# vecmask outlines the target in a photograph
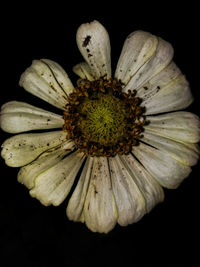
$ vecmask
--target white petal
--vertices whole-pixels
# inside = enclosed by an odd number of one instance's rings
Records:
[[[78,75],[81,79],[86,79],[90,81],[96,80],[95,79],[94,75],[93,77],[92,71],[89,65],[85,62],[82,62],[78,64],[73,67],[73,72]]]
[[[2,145],[2,150],[1,155],[5,160],[5,161],[8,166],[17,167],[23,166],[29,163],[39,156],[42,153],[47,150],[59,145],[65,141],[66,141],[66,135],[67,134],[62,131],[56,131],[52,132],[38,133],[34,133],[22,134],[16,135],[6,140]]]
[[[78,47],[84,58],[89,65],[95,78],[97,79],[105,75],[106,75],[107,79],[111,77],[111,68],[110,49],[110,45],[109,36],[107,32],[103,26],[97,21],[92,21],[94,22],[83,24],[79,27],[79,28],[77,32],[77,43]]]
[[[183,109],[190,105],[192,103],[193,99],[190,89],[189,84],[183,75],[179,75],[176,79],[166,86],[161,89],[158,89],[156,93],[144,101],[142,102],[142,106],[144,106],[146,110],[147,115],[151,114],[155,114],[165,112],[173,111]]]
[[[170,156],[183,164],[190,166],[192,166],[196,164],[198,160],[199,156],[199,152],[198,145],[189,143],[185,144],[177,142],[161,136],[155,134],[150,131],[151,130],[146,129],[143,135],[142,141],[155,147],[170,155]]]
[[[94,163],[92,172],[88,191],[85,202],[84,209],[84,216],[86,224],[91,231],[95,232],[102,232],[106,233],[110,231],[115,226],[117,219],[117,211],[111,184],[108,163],[107,158],[103,157],[94,157]]]
[[[147,32],[141,31],[135,31],[128,36],[123,46],[123,47],[117,66],[115,74],[115,77],[119,80],[120,80],[126,85],[135,74],[144,64],[146,62],[150,59],[155,52],[158,44],[158,38],[155,36]]]
[[[180,163],[174,159],[164,152],[162,151],[149,146],[142,143],[140,143],[139,146],[134,146],[132,150],[133,153],[141,163],[153,177],[157,180],[159,184],[167,188],[177,188],[182,181],[187,177],[188,177],[191,171],[191,168]]]
[[[140,88],[142,86],[162,70],[169,64],[172,59],[173,55],[173,49],[171,45],[167,42],[160,38],[157,39],[159,40],[158,45],[156,51],[152,57],[141,67],[131,79],[127,85],[125,86],[124,91],[126,91]]]
[[[188,112],[180,111],[181,112],[176,112],[155,116],[147,116],[147,121],[150,121],[149,125],[145,126],[145,129],[148,129],[152,131],[152,133],[172,139],[181,142],[192,143],[196,143],[200,141],[200,121],[198,116],[192,113]]]
[[[3,105],[1,110],[0,121],[1,128],[5,131],[11,133],[18,133],[26,131],[42,129],[62,128],[64,121],[62,117],[62,116],[47,111],[28,104],[23,102],[12,101]]]
[[[35,180],[35,185],[30,192],[31,196],[36,198],[44,205],[52,205],[57,206],[61,204],[67,196],[73,184],[77,174],[83,162],[84,158],[83,153],[80,153],[78,150],[60,161],[52,167],[41,173]]]
[[[127,170],[124,164],[120,160],[118,155],[113,158],[109,158],[112,185],[118,211],[118,223],[123,226],[136,222],[145,214],[145,202],[144,198],[139,189],[135,183],[133,179]]]
[[[67,141],[61,145],[51,149],[46,152],[45,152],[34,161],[31,163],[21,168],[18,174],[18,182],[22,183],[23,184],[28,188],[30,189],[34,187],[34,182],[37,176],[43,172],[47,170],[56,164],[63,159],[63,157],[72,151],[74,147],[74,142],[70,141]]]
[[[73,87],[67,75],[61,67],[57,63],[44,59],[46,60],[34,60],[31,65],[21,76],[19,83],[20,86],[24,87],[24,89],[40,98],[57,107],[63,110],[67,102],[68,93],[72,92]]]
[[[42,62],[46,63],[46,64],[49,68],[53,74],[57,82],[62,89],[62,91],[63,89],[68,96],[73,91],[74,87],[72,83],[64,69],[57,63],[51,60],[47,59],[41,59]]]
[[[119,157],[123,162],[134,181],[140,190],[145,200],[146,211],[149,212],[155,205],[164,200],[164,193],[162,188],[157,182],[143,166],[130,154],[128,155],[124,155]]]
[[[94,158],[92,157],[88,157],[83,169],[78,183],[69,201],[67,208],[67,215],[69,219],[75,221],[79,221],[84,222],[84,218],[83,209],[87,192],[88,192],[88,188],[92,171],[93,167],[93,162]]]
[[[168,65],[161,71],[147,82],[142,87],[138,88],[137,92],[137,96],[142,98],[143,100],[143,101],[154,95],[161,89],[171,83],[181,72],[180,70],[173,61]]]

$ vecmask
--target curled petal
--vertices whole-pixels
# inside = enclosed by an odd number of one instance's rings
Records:
[[[147,121],[150,121],[149,125],[145,126],[145,129],[151,130],[151,132],[156,134],[160,136],[166,137],[180,142],[192,143],[196,143],[200,141],[200,121],[198,116],[192,113],[183,111],[178,111],[180,112],[176,112],[155,116],[147,116]]]
[[[66,157],[50,168],[38,175],[35,180],[34,185],[30,192],[31,196],[37,198],[42,204],[47,206],[53,204],[51,205],[57,206],[61,204],[67,196],[73,184],[77,174],[84,160],[84,155],[78,151],[72,153]]]
[[[77,185],[69,201],[66,212],[67,212],[67,216],[68,216],[70,220],[84,222],[84,216],[83,209],[85,201],[86,196],[88,191],[88,188],[92,171],[93,167],[94,158],[92,157],[88,157],[86,162]]]
[[[110,231],[116,225],[118,215],[114,197],[112,190],[112,188],[107,158],[103,157],[94,157],[94,163],[92,172],[89,186],[88,191],[86,198],[83,213],[84,211],[84,218],[85,222],[89,229],[95,232],[106,233]]]
[[[18,133],[33,130],[50,129],[57,128],[61,128],[64,123],[62,116],[56,114],[36,107],[29,104],[22,102],[12,101],[3,105],[1,110],[0,121],[1,128],[5,131],[11,133]]]
[[[139,146],[137,146],[133,147],[132,151],[133,153],[136,157],[146,169],[158,182],[158,183],[164,187],[173,189],[178,187],[181,182],[189,175],[191,171],[190,167],[182,164],[164,152],[160,150],[144,144],[140,142]]]
[[[31,65],[21,76],[19,83],[20,86],[24,87],[24,89],[51,104],[61,109],[64,109],[68,99],[68,94],[72,92],[73,86],[68,76],[62,68],[56,63],[50,60],[46,59],[39,60],[34,60]]]
[[[153,97],[158,91],[164,87],[165,87],[172,83],[173,80],[177,78],[177,76],[181,74],[181,72],[180,70],[173,61],[168,65],[161,71],[147,82],[137,90],[137,96],[143,99],[143,101]]]
[[[111,70],[110,47],[110,43],[108,34],[104,27],[97,21],[92,21],[94,22],[83,24],[79,27],[79,28],[77,32],[77,44],[80,51],[86,61],[89,65],[92,71],[92,75],[97,79],[103,76],[105,76],[108,78],[112,77],[111,76]]]
[[[72,83],[64,69],[57,63],[49,59],[41,59],[42,62],[46,64],[53,74],[55,78],[55,79],[62,90],[68,95],[73,91],[74,87]]]
[[[173,50],[172,45],[160,38],[158,38],[158,45],[156,50],[153,55],[136,73],[131,79],[128,84],[124,87],[124,91],[126,92],[130,89],[138,89],[142,86],[162,70],[169,64],[172,59],[173,55]]]
[[[183,109],[187,107],[192,103],[193,99],[193,97],[190,90],[189,84],[186,79],[183,75],[179,75],[179,76],[166,86],[162,88],[158,87],[157,92],[144,101],[142,102],[142,106],[145,106],[146,112],[147,115],[151,114],[155,114],[165,112],[173,111]]]
[[[119,80],[120,80],[126,85],[140,68],[150,59],[155,52],[158,44],[158,38],[155,36],[147,32],[141,31],[135,31],[129,35],[125,41],[117,66],[115,74],[115,77]]]
[[[164,193],[162,188],[158,183],[144,167],[132,156],[134,155],[128,154],[130,155],[126,155],[120,156],[121,161],[125,164],[124,165],[127,169],[135,183],[138,187],[145,200],[145,204],[146,212],[150,212],[151,209],[157,204],[163,201],[164,199]]]
[[[4,158],[7,165],[13,167],[18,167],[23,166],[29,163],[35,159],[42,153],[47,150],[57,146],[61,144],[65,141],[66,141],[66,135],[67,134],[62,131],[56,131],[52,132],[38,133],[34,133],[22,134],[16,135],[6,140],[2,145],[3,150],[2,148],[1,156]]]
[[[129,172],[127,170],[125,166],[122,161],[121,162],[118,155],[113,158],[109,158],[112,185],[118,211],[118,223],[123,226],[136,222],[145,214],[145,202],[144,198]]]
[[[34,183],[37,176],[49,169],[55,165],[59,162],[68,154],[74,149],[74,142],[70,141],[66,141],[60,146],[55,147],[43,153],[35,160],[29,164],[21,168],[18,174],[18,182],[22,183],[23,184],[28,188],[30,189],[34,187]]]
[[[199,148],[197,144],[187,143],[182,143],[175,141],[172,140],[168,138],[163,137],[151,132],[150,130],[146,129],[143,135],[142,141],[161,150],[182,163],[183,164],[190,166],[192,166],[196,164],[199,158],[199,152],[200,154]]]

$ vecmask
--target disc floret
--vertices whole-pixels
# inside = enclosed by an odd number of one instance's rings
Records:
[[[135,96],[137,92],[129,90],[127,93],[122,92],[122,84],[116,79],[111,79],[106,80],[103,77],[94,81],[82,80],[79,84],[69,96],[69,100],[64,113],[64,122],[63,130],[67,132],[67,138],[73,139],[77,148],[87,156],[104,156],[108,157],[117,155],[127,154],[131,151],[132,147],[138,144],[138,139],[142,137],[141,133],[142,133],[145,122],[145,118],[143,115],[144,110],[140,105],[141,99]]]

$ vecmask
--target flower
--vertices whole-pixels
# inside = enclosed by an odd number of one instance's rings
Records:
[[[1,116],[1,128],[6,132],[18,134],[6,140],[2,146],[2,156],[8,166],[21,168],[18,174],[18,181],[25,185],[30,191],[30,195],[36,198],[44,205],[52,205],[56,206],[63,202],[69,193],[76,179],[79,178],[68,204],[67,209],[67,217],[74,221],[85,222],[88,228],[95,232],[109,232],[118,223],[122,226],[137,222],[157,204],[163,201],[164,197],[163,187],[171,189],[177,188],[184,179],[189,176],[192,166],[197,163],[199,155],[199,148],[196,143],[200,141],[200,122],[198,117],[190,112],[178,111],[190,105],[193,100],[187,80],[172,60],[173,56],[173,48],[168,42],[147,32],[141,31],[135,31],[128,36],[124,44],[113,79],[111,73],[110,50],[109,36],[104,27],[97,20],[80,26],[77,32],[77,44],[85,60],[73,68],[74,72],[79,76],[78,85],[74,88],[68,76],[59,64],[47,59],[34,60],[31,66],[22,74],[19,84],[26,90],[44,100],[63,111],[63,115],[58,115],[22,102],[12,101],[2,105]],[[43,132],[23,133],[32,130],[46,130]],[[45,131],[50,129],[58,129],[51,131]]]

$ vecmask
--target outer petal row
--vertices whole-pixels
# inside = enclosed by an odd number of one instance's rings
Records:
[[[117,219],[117,212],[116,205],[112,189],[107,158],[103,157],[94,158],[94,163],[87,195],[85,200],[84,209],[84,219],[86,224],[92,231],[105,232],[105,233],[111,230],[115,226]]]
[[[107,233],[114,227],[117,221],[118,214],[116,206],[115,199],[113,194],[108,163],[107,159],[104,157],[96,157],[94,158],[88,158],[83,170],[82,174],[76,188],[69,202],[67,209],[67,214],[70,219],[76,221],[80,221],[85,222],[89,229],[95,232],[103,232]]]
[[[53,131],[55,132],[36,133],[22,134],[16,135],[6,140],[2,145],[2,150],[1,155],[5,160],[7,165],[13,167],[18,167],[23,166],[29,163],[35,159],[41,154],[45,151],[52,148],[61,145],[65,140],[66,142],[66,135],[67,134],[62,131]]]
[[[24,89],[33,94],[39,97],[49,103],[63,110],[67,102],[68,93],[69,94],[73,91],[73,86],[68,76],[61,66],[57,64],[57,63],[47,59],[40,60],[34,60],[32,64],[22,75],[19,82],[20,86],[24,87]]]
[[[149,80],[162,70],[169,64],[172,59],[173,55],[173,49],[171,45],[167,42],[160,38],[158,38],[158,44],[156,49],[150,58],[139,68],[136,70],[135,75],[131,76],[131,78],[124,88],[124,91],[126,91],[140,88],[142,86]],[[127,72],[130,70],[128,69],[123,70]]]
[[[68,218],[74,221],[79,221],[84,222],[84,217],[83,208],[85,203],[85,199],[88,191],[88,187],[90,182],[90,179],[93,167],[94,158],[92,157],[88,157],[86,161],[85,165],[82,172],[77,185],[69,201],[66,212],[67,212],[67,216],[70,217]]]
[[[74,142],[70,141],[67,141],[58,146],[48,150],[40,155],[38,158],[29,164],[21,168],[18,174],[18,181],[23,184],[28,188],[30,189],[34,187],[36,177],[38,176],[45,171],[55,165],[74,149]]]
[[[126,168],[120,160],[118,156],[109,159],[113,191],[115,198],[119,215],[118,218],[118,224],[125,226],[132,223],[137,222],[145,213],[145,200],[139,189],[135,183],[132,176],[131,176]]]
[[[190,167],[182,164],[176,160],[174,159],[162,150],[157,149],[147,145],[140,143],[139,146],[135,146],[132,151],[133,153],[141,163],[152,176],[157,180],[159,184],[167,188],[177,188],[182,181],[187,177],[188,177],[191,171]]]
[[[69,202],[67,209],[67,215],[71,220],[85,222],[89,229],[95,232],[107,232],[111,230],[117,222],[123,226],[138,221],[145,213],[150,211],[157,203],[163,201],[164,195],[162,188],[159,185],[145,169],[131,156],[129,158],[117,156],[115,158],[111,158],[108,160],[102,157],[88,158],[82,172],[81,176]]]
[[[196,143],[200,141],[200,121],[198,116],[192,113],[183,111],[178,111],[180,112],[175,112],[161,115],[157,116],[147,116],[147,121],[149,121],[149,124],[144,128],[146,129],[157,135],[169,138],[170,139],[185,143]]]
[[[115,74],[115,76],[117,79],[122,81],[125,85],[129,83],[129,82],[139,69],[152,57],[155,52],[158,45],[158,38],[155,36],[147,32],[141,31],[135,31],[129,35],[125,41],[117,66]]]
[[[160,38],[143,31],[136,31],[128,36],[124,44],[116,69],[115,76],[117,79],[121,80],[124,85],[123,91],[137,89],[137,96],[143,99],[142,105],[145,106],[147,115],[183,109],[190,105],[192,103],[193,99],[189,86],[189,84],[176,65],[172,62],[173,54],[173,48],[169,43]]]
[[[161,89],[172,83],[181,73],[180,69],[176,66],[176,65],[173,61],[169,64],[161,71],[156,75],[153,77],[142,86],[138,88],[137,93],[137,95],[143,99],[143,101],[144,101],[152,97]]]
[[[56,164],[46,170],[42,172],[35,178],[34,185],[30,192],[31,196],[39,199],[43,205],[48,205],[52,204],[58,206],[67,196],[72,186],[85,157],[83,154],[78,151],[72,153],[68,156],[60,161]]]
[[[64,123],[63,119],[61,116],[36,107],[23,102],[12,101],[3,105],[1,110],[0,123],[2,129],[7,132],[12,133],[16,133],[33,130],[50,129],[57,128],[61,128]]]
[[[196,164],[199,158],[199,148],[197,144],[189,143],[182,143],[160,136],[155,133],[151,132],[150,130],[146,129],[143,135],[142,141],[154,147],[163,151],[181,163],[188,166],[192,166]]]
[[[135,183],[138,187],[145,201],[145,208],[146,212],[150,212],[152,208],[154,208],[156,204],[163,201],[164,199],[164,193],[162,188],[146,169],[145,169],[131,154],[127,155],[120,156],[120,160],[123,162],[124,166],[132,177]]]
[[[143,105],[146,109],[146,115],[166,112],[179,110],[183,109],[187,107],[192,103],[193,99],[193,97],[190,90],[189,84],[184,76],[180,74],[177,78],[173,80],[173,81],[162,88],[159,86],[157,86],[157,90],[154,95],[151,96],[147,99],[142,102],[142,107]]]

